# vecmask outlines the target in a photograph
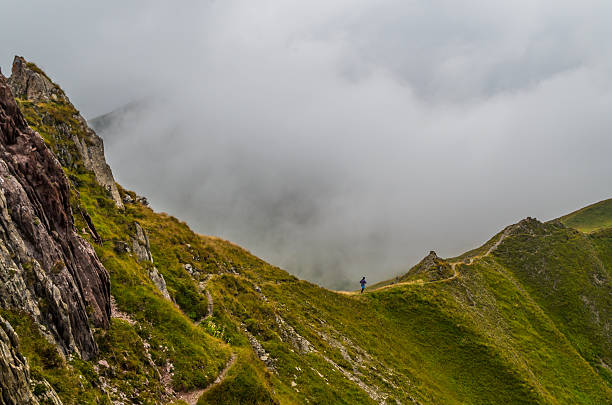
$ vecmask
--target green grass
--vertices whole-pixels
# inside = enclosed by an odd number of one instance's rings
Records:
[[[121,375],[108,375],[109,379],[116,381],[123,393],[129,396],[138,391],[143,398],[155,398],[160,392],[159,383],[143,384],[148,380],[156,378],[147,359],[135,352],[146,342],[151,346],[151,355],[158,368],[170,363],[174,366],[172,385],[177,390],[187,390],[206,386],[212,382],[229,357],[231,351],[222,340],[212,337],[202,328],[195,325],[192,320],[203,315],[206,308],[206,298],[198,292],[194,281],[185,270],[170,259],[176,257],[177,251],[170,248],[162,253],[154,249],[154,256],[160,261],[155,264],[166,279],[169,291],[178,306],[166,300],[149,279],[148,271],[152,264],[148,262],[138,262],[131,253],[118,253],[115,249],[116,243],[121,242],[131,245],[130,236],[134,236],[134,222],[138,221],[145,227],[159,219],[162,227],[176,220],[164,215],[156,214],[145,206],[131,205],[124,211],[118,210],[107,190],[97,183],[93,174],[85,169],[74,143],[63,131],[59,123],[67,124],[71,132],[81,138],[85,131],[74,117],[77,112],[70,104],[52,102],[35,104],[22,100],[18,100],[27,120],[43,137],[48,145],[56,154],[64,157],[60,161],[73,186],[71,202],[76,229],[88,228],[80,212],[88,214],[102,240],[102,244],[95,244],[89,233],[81,235],[91,242],[111,277],[111,291],[120,309],[128,313],[138,322],[137,329],[114,322],[110,330],[98,336],[101,349],[100,357],[105,358],[119,370],[124,370]],[[120,355],[113,351],[120,347],[124,348]],[[176,235],[169,235],[169,228],[167,234],[173,242]]]
[[[602,371],[601,375],[608,384],[612,383],[609,373],[599,367],[602,361],[606,364],[612,364],[612,333],[605,325],[612,316],[612,287],[610,280],[612,276],[610,256],[608,252],[612,250],[612,242],[607,233],[585,235],[570,228],[563,228],[548,224],[544,224],[544,234],[521,234],[508,238],[496,252],[496,256],[501,264],[510,270],[538,304],[554,322],[556,326],[572,344],[577,352],[598,371]]]
[[[96,252],[111,275],[111,292],[115,298],[120,309],[132,315],[143,329],[143,333],[155,348],[162,346],[168,349],[152,351],[161,367],[167,360],[175,366],[173,385],[176,390],[187,390],[205,386],[212,382],[229,356],[229,349],[218,339],[213,338],[201,328],[194,325],[189,315],[203,315],[205,298],[198,293],[194,282],[183,268],[181,272],[162,259],[166,256],[153,253],[155,258],[161,258],[156,265],[165,278],[171,295],[177,303],[177,307],[163,297],[148,277],[148,267],[153,265],[147,262],[139,262],[129,253],[117,253],[114,248],[117,241],[130,242],[134,221],[140,222],[146,229],[148,217],[157,216],[148,208],[141,206],[130,206],[123,213],[116,209],[112,200],[104,189],[97,185],[91,175],[82,175],[79,190],[84,210],[88,212],[103,242],[101,246],[95,245]],[[165,253],[173,258],[176,251],[170,250]],[[189,300],[184,297],[197,297],[197,300]]]
[[[275,399],[271,382],[274,380],[273,374],[262,369],[258,364],[258,360],[250,349],[241,349],[235,364],[229,371],[224,381],[207,392],[199,399],[198,405],[229,404],[277,404],[280,402]]]
[[[132,400],[139,400],[145,403],[155,403],[156,399],[161,397],[164,391],[158,376],[158,372],[146,356],[146,352],[137,328],[122,320],[112,320],[111,326],[108,331],[100,331],[98,338],[101,354],[110,367],[100,366],[100,375]]]
[[[2,312],[22,338],[21,348],[37,377],[47,379],[66,403],[102,403],[106,400],[98,388],[103,379],[133,402],[154,403],[164,394],[158,371],[170,364],[174,366],[171,385],[177,390],[201,389],[212,383],[234,352],[239,357],[223,382],[206,392],[198,404],[299,404],[375,404],[385,396],[387,403],[478,404],[502,403],[595,404],[612,403],[612,344],[608,320],[612,319],[612,199],[562,217],[560,221],[589,235],[556,224],[531,223],[524,233],[512,233],[491,256],[458,267],[460,276],[449,282],[400,286],[356,296],[343,295],[300,280],[230,242],[193,232],[184,222],[139,204],[126,204],[125,210],[118,210],[108,192],[97,183],[93,174],[85,169],[72,139],[61,129],[67,127],[81,142],[87,137],[75,116],[77,111],[70,103],[34,103],[18,100],[27,120],[42,136],[59,159],[73,186],[71,199],[76,229],[88,228],[85,219],[88,214],[102,241],[97,244],[89,233],[83,234],[92,244],[111,277],[111,291],[119,306],[135,323],[114,319],[109,330],[95,332],[101,354],[93,362],[65,362],[26,316],[8,311]],[[133,254],[115,248],[124,243],[130,247],[136,221],[149,235],[154,262],[139,262]],[[435,270],[416,267],[400,281],[436,281],[452,275],[448,260],[438,259]],[[172,302],[166,300],[147,276],[153,264],[165,278]],[[245,328],[273,359],[271,371],[253,352]],[[204,283],[214,300],[214,314],[207,323],[197,324],[207,314],[207,299],[198,284]],[[485,253],[500,235],[459,258]],[[137,196],[119,186],[121,195]],[[108,361],[109,369],[98,365],[97,360]],[[297,335],[309,342],[307,351]]]
[[[40,382],[44,379],[50,384],[64,404],[68,405],[93,404],[111,404],[110,399],[99,390],[98,382],[91,363],[76,359],[69,362],[61,355],[56,346],[45,339],[37,325],[29,315],[23,313],[2,309],[0,313],[11,325],[19,337],[19,349],[28,361],[32,379],[36,382],[32,390],[39,393],[45,392],[45,386]]]
[[[582,232],[589,233],[602,229],[612,227],[612,199],[608,199],[588,206],[560,218],[560,221],[564,223],[565,225],[579,230]]]

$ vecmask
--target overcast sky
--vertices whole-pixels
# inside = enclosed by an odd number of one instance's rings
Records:
[[[139,100],[142,107],[127,113],[104,136],[109,161],[119,183],[149,198],[153,207],[184,219],[197,231],[233,240],[265,259],[309,280],[336,287],[365,275],[373,282],[406,270],[432,249],[442,256],[454,256],[481,244],[504,226],[531,215],[545,221],[612,195],[612,23],[612,1],[519,0],[515,1],[400,0],[222,1],[143,2],[23,1],[4,0],[0,17],[0,64],[6,74],[15,53],[37,63],[62,87],[87,119]]]

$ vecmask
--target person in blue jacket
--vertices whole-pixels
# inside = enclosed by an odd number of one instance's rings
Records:
[[[367,283],[365,277],[365,276],[361,279],[360,283],[361,287],[361,292],[359,293],[363,293],[363,292],[365,288],[365,284]]]

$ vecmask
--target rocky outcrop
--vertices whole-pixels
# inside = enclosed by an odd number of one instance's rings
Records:
[[[54,340],[65,353],[76,352],[86,359],[92,357],[98,350],[92,334],[91,326],[107,328],[109,324],[110,308],[110,284],[108,274],[98,259],[92,247],[78,235],[74,227],[70,200],[69,183],[59,163],[38,134],[28,127],[16,104],[6,79],[0,75],[0,303],[3,308],[17,308],[31,315],[40,326],[43,333]]]
[[[9,83],[15,97],[37,103],[43,103],[52,101],[67,105],[74,113],[71,118],[74,125],[69,125],[65,122],[52,122],[52,118],[46,115],[42,118],[48,125],[57,126],[65,138],[72,141],[75,145],[85,168],[93,172],[99,184],[106,188],[110,193],[118,208],[123,208],[123,203],[111,170],[105,159],[103,140],[88,126],[86,121],[74,107],[60,87],[55,84],[35,65],[28,62],[22,57],[16,56],[13,63],[12,72]],[[62,151],[56,151],[59,158],[68,155]]]
[[[56,85],[38,68],[33,64],[26,61],[23,57],[15,56],[12,68],[12,74],[10,80],[10,85],[14,95],[34,102],[61,101],[68,101],[68,99],[63,91]]]
[[[18,338],[16,334],[9,323],[0,316],[0,403],[9,405],[28,404],[34,405],[39,403],[30,390],[30,376],[29,369],[26,359],[18,352]]]
[[[134,234],[131,238],[133,251],[139,261],[147,261],[153,263],[153,259],[150,247],[148,236],[139,223],[134,222]],[[155,266],[153,266],[147,270],[150,279],[166,299],[171,300],[171,298],[167,288],[165,280],[162,275]]]
[[[435,251],[429,251],[431,252],[416,265],[410,269],[408,273],[399,279],[399,281],[405,281],[413,277],[418,276],[424,277],[426,282],[432,281],[441,280],[452,276],[453,272],[451,265],[446,262],[438,256]]]
[[[79,115],[78,119],[87,134],[87,139],[81,140],[75,136],[73,140],[77,147],[87,169],[93,171],[99,184],[105,187],[110,193],[117,207],[123,209],[124,207],[122,200],[117,187],[110,167],[107,163],[105,159],[104,147],[102,139],[96,135],[94,131],[89,128],[84,118]]]
[[[148,261],[153,262],[153,258],[150,249],[150,245],[149,241],[148,236],[136,221],[134,224],[134,235],[131,237],[133,250],[137,257],[141,261]]]
[[[549,234],[555,230],[566,228],[562,222],[557,220],[553,220],[546,223],[543,223],[536,219],[531,217],[528,217],[513,225],[511,225],[504,230],[504,234],[512,236],[515,235],[521,235],[540,236]]]
[[[269,370],[274,371],[276,370],[276,363],[277,359],[273,358],[264,348],[251,332],[248,331],[248,330],[243,323],[242,329],[245,334],[246,335],[253,350],[257,356],[266,366]]]
[[[49,405],[64,405],[54,389],[49,383],[49,382],[43,379],[42,381],[33,380],[30,386],[32,388],[36,398],[40,404]]]
[[[300,353],[305,354],[316,351],[315,350],[311,343],[306,339],[299,334],[295,330],[292,326],[285,322],[283,318],[279,315],[275,313],[275,320],[280,332],[281,337],[283,341],[287,341],[291,343],[296,350]]]
[[[167,289],[166,282],[162,275],[155,266],[148,270],[149,277],[153,283],[167,300],[172,301],[171,297]]]

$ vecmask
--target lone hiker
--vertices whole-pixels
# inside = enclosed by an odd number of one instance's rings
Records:
[[[367,283],[365,279],[365,275],[360,281],[361,288],[361,292],[359,293],[363,293],[363,292],[365,288],[365,284]]]

